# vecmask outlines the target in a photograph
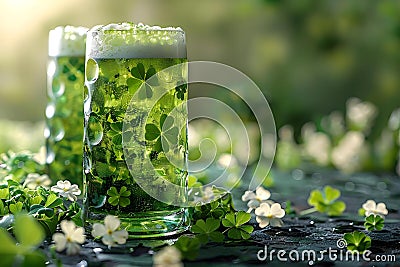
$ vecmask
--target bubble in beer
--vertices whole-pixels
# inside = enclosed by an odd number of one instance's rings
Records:
[[[99,70],[97,62],[93,59],[92,60],[91,58],[87,60],[86,67],[86,80],[89,82],[93,82],[97,80],[99,72]]]
[[[103,128],[101,124],[96,117],[92,116],[89,118],[88,127],[88,138],[91,145],[96,145],[100,143],[103,137]]]

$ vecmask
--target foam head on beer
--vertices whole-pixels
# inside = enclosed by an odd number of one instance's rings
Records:
[[[85,55],[85,46],[86,34],[89,29],[84,27],[64,26],[59,26],[49,31],[49,56],[81,56]]]
[[[98,25],[89,30],[86,46],[88,56],[92,58],[186,58],[185,32],[179,27],[169,27],[151,26],[140,23],[137,24],[124,22],[126,23],[102,25]]]

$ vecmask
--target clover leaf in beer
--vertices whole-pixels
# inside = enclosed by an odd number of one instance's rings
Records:
[[[109,197],[108,201],[111,205],[115,206],[120,205],[118,206],[124,207],[128,206],[130,204],[130,200],[129,197],[131,194],[131,193],[125,186],[121,186],[119,193],[116,187],[111,187],[107,192],[107,194],[111,197]]]
[[[181,100],[184,100],[185,94],[187,90],[187,86],[186,84],[182,84],[180,85],[175,87],[175,93],[177,98]]]
[[[110,129],[107,133],[107,135],[110,139],[111,138],[113,144],[119,146],[123,145],[122,144],[122,126],[123,126],[122,122],[116,122],[108,124],[110,125]]]
[[[138,80],[139,80],[143,83],[145,83],[145,88],[139,92],[139,97],[140,99],[151,98],[153,95],[152,86],[154,86],[158,85],[158,79],[156,76],[152,78],[153,77],[156,73],[156,71],[154,67],[150,66],[146,72],[144,65],[142,63],[138,63],[136,66],[131,69],[131,75]],[[127,83],[130,84],[136,84],[131,81],[133,80],[128,79]],[[151,80],[151,81],[148,79],[153,78]]]
[[[165,151],[163,152],[168,152],[172,146],[176,146],[178,139],[179,131],[178,127],[174,126],[174,118],[163,113],[160,118],[159,125],[151,124],[147,124],[145,128],[146,132],[145,133],[145,139],[148,141],[156,141],[153,147],[153,151],[160,152]]]

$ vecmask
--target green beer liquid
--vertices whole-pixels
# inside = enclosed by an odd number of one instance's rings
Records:
[[[46,110],[46,128],[45,132],[47,155],[46,161],[47,165],[47,172],[53,181],[69,179],[72,183],[79,185],[82,189],[82,161],[83,119],[83,110],[82,106],[84,82],[84,56],[76,57],[63,56],[61,57],[50,57],[49,61],[48,74],[49,83],[48,88],[48,102]]]
[[[185,209],[167,204],[156,199],[146,193],[133,179],[129,169],[142,175],[141,179],[148,180],[147,186],[159,186],[159,195],[166,194],[170,197],[184,199],[187,173],[168,161],[171,157],[183,166],[186,161],[187,151],[187,143],[186,128],[187,112],[186,108],[180,108],[174,117],[170,116],[171,111],[187,101],[187,95],[186,84],[169,91],[160,98],[150,110],[140,109],[144,102],[152,98],[161,83],[168,82],[175,83],[179,80],[185,80],[184,72],[167,74],[161,77],[156,74],[161,70],[180,63],[186,62],[186,59],[150,58],[142,59],[135,58],[131,59],[90,59],[87,64],[87,78],[96,73],[94,81],[88,83],[88,91],[85,97],[85,130],[84,163],[86,190],[85,195],[87,220],[93,222],[101,220],[108,214],[117,215],[121,220],[122,224],[133,236],[155,236],[167,233],[185,223]],[[142,163],[145,158],[149,159],[160,177],[176,185],[181,185],[182,189],[175,192],[164,192],[162,185],[162,179],[158,184],[150,177],[145,176],[152,171],[144,169]],[[148,80],[154,75],[158,76],[156,82],[147,87],[143,95],[139,95],[139,103],[130,103],[132,98],[142,84]],[[134,127],[140,123],[146,126],[131,133],[129,127],[123,133],[123,123],[128,106],[136,110],[129,115],[129,124]],[[122,140],[130,142],[129,152],[124,155]],[[174,120],[183,121],[184,127],[176,127]],[[125,158],[126,154],[130,157],[129,162]],[[128,167],[126,162],[132,163]]]

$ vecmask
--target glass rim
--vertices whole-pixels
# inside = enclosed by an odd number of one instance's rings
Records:
[[[97,25],[88,30],[88,32],[110,33],[114,32],[118,33],[119,32],[127,33],[146,32],[170,32],[183,33],[184,35],[185,31],[182,28],[178,27],[169,26],[167,27],[163,27],[154,25],[154,26],[145,25],[141,23],[135,24],[131,22],[122,22],[120,23],[113,23],[101,25]]]

